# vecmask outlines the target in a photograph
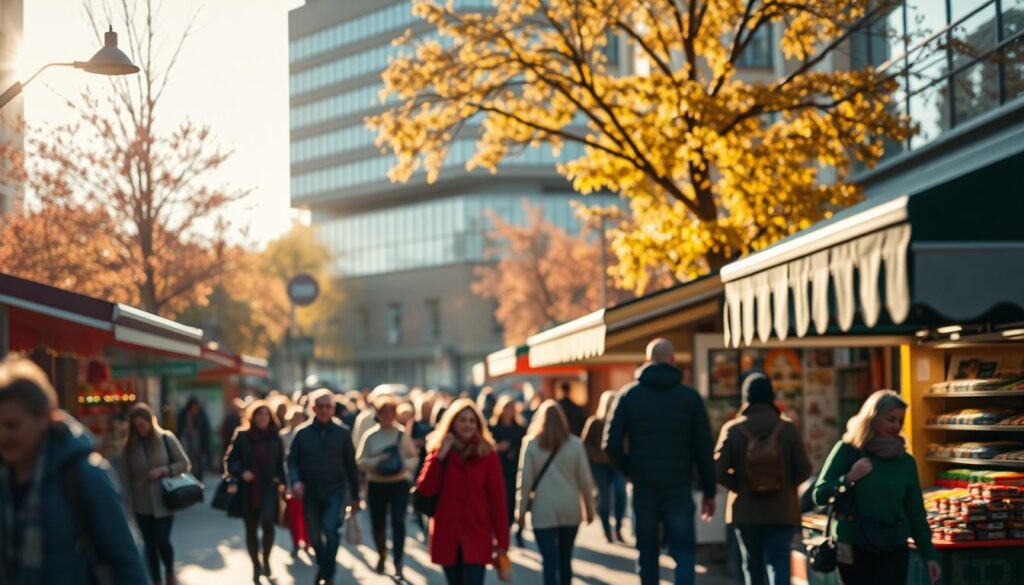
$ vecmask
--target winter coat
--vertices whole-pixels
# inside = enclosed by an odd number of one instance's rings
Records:
[[[366,472],[368,481],[378,483],[411,482],[413,473],[419,464],[419,454],[408,433],[398,425],[383,430],[379,424],[365,433],[356,455],[357,465]],[[397,474],[389,476],[383,476],[375,472],[380,461],[380,456],[395,444],[399,444],[399,453],[403,460],[403,470]]]
[[[536,496],[529,511],[532,529],[539,529],[581,525],[584,511],[589,518],[594,518],[594,505],[593,496],[594,484],[584,447],[580,439],[571,435],[560,448],[536,487]],[[551,452],[541,448],[536,440],[530,440],[523,451],[517,487],[517,518],[522,526],[526,518],[529,493],[542,469],[551,456]]]
[[[434,451],[428,455],[417,483],[417,490],[426,497],[438,496],[435,513],[430,522],[429,535],[429,549],[432,561],[443,566],[455,566],[460,547],[465,564],[491,564],[495,553],[494,540],[499,549],[507,550],[509,546],[509,524],[505,488],[497,452],[492,451],[484,457],[465,460],[452,449],[443,462]]]
[[[90,585],[90,563],[87,552],[76,546],[85,537],[91,545],[97,559],[111,570],[114,582],[120,585],[149,585],[150,581],[128,523],[114,473],[105,459],[94,451],[93,442],[85,429],[69,415],[61,413],[61,419],[52,426],[45,441],[45,469],[41,487],[42,510],[41,527],[44,535],[42,569],[28,574],[24,570],[18,583],[8,582],[1,562],[7,556],[4,547],[11,545],[0,536],[0,585]],[[78,525],[66,492],[73,487],[80,498],[84,525]],[[7,484],[0,487],[0,528],[6,523],[5,514],[11,495]],[[77,486],[68,486],[67,473],[76,473]]]
[[[348,427],[341,424],[337,419],[333,419],[326,424],[321,424],[314,418],[299,427],[288,453],[288,480],[292,486],[300,481],[304,484],[305,498],[324,498],[337,495],[344,495],[347,490],[351,497],[359,497],[359,482],[351,433]]]
[[[703,400],[695,390],[681,383],[682,372],[673,365],[662,363],[649,363],[638,370],[636,382],[623,388],[618,394],[607,425],[603,446],[613,465],[638,487],[657,489],[691,489],[693,469],[696,464],[701,489],[705,498],[714,498],[716,491],[710,425]]]
[[[212,451],[211,438],[212,432],[210,423],[206,413],[201,407],[191,422],[188,416],[189,404],[178,413],[177,424],[177,436],[185,447],[190,458],[195,465],[205,465]]]
[[[723,426],[715,453],[717,482],[729,491],[726,510],[726,523],[745,524],[800,525],[800,508],[797,494],[798,486],[810,476],[811,468],[799,431],[789,419],[781,416],[775,408],[767,404],[752,404],[741,411],[740,416],[728,422]],[[759,438],[768,437],[778,423],[783,425],[779,431],[778,440],[784,469],[782,490],[769,493],[754,493],[749,490],[746,473],[746,458],[748,439],[738,427],[742,425],[753,436]]]
[[[163,477],[175,477],[190,470],[191,463],[182,446],[174,434],[167,430],[154,428],[153,432],[148,440],[136,440],[124,451],[124,466],[128,488],[130,508],[136,513],[161,518],[173,515],[173,512],[167,509],[163,501],[163,492],[161,482],[149,480],[148,474],[150,470],[158,468],[168,468],[168,473]]]
[[[285,459],[284,444],[278,433],[268,433],[262,437],[254,428],[237,430],[225,455],[224,468],[229,477],[235,481],[239,487],[240,507],[244,515],[255,509],[260,509],[260,520],[265,523],[277,520],[281,498],[280,486],[286,485]],[[257,477],[259,485],[242,480],[243,472],[255,470],[254,450],[259,441],[265,441],[267,455],[266,470]],[[258,500],[258,505],[254,504],[254,499]]]
[[[509,446],[508,450],[499,453],[499,458],[506,473],[508,479],[510,471],[513,481],[518,468],[521,456],[522,444],[527,430],[519,424],[515,422],[511,425],[500,424],[489,427],[495,443],[508,442]]]
[[[587,418],[583,408],[578,405],[567,396],[557,401],[566,417],[571,434],[578,437],[582,435],[583,428]]]

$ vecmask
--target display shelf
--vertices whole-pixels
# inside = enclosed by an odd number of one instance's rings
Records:
[[[991,390],[987,391],[956,392],[942,393],[924,393],[922,397],[932,399],[959,398],[1001,397],[1024,397],[1024,390],[1000,391],[1002,390]]]
[[[954,464],[978,466],[993,466],[1017,469],[1024,469],[1024,461],[986,459],[964,458],[941,457],[929,456],[925,460],[933,462],[954,463]]]
[[[924,428],[928,430],[976,431],[995,432],[1015,432],[1024,433],[1024,425],[982,425],[960,424],[926,424]]]
[[[933,539],[933,545],[938,549],[965,549],[988,548],[1019,547],[1024,546],[1024,539],[990,540],[981,540],[961,542],[953,542]]]

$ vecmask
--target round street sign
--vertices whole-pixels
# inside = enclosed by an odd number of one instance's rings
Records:
[[[317,282],[311,275],[303,273],[295,276],[290,279],[287,285],[287,291],[290,298],[295,305],[302,306],[307,306],[313,303],[319,295],[319,287]]]

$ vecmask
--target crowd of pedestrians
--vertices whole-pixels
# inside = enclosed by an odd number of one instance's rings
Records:
[[[254,584],[268,581],[276,525],[284,523],[291,532],[292,553],[311,552],[317,563],[316,584],[334,583],[344,522],[368,506],[377,571],[403,579],[407,520],[412,516],[422,529],[431,557],[452,585],[482,585],[489,565],[508,579],[511,540],[524,547],[523,529],[529,529],[540,553],[544,585],[570,585],[578,530],[598,518],[608,543],[626,543],[627,483],[632,485],[632,536],[639,553],[638,571],[642,585],[659,583],[659,558],[664,550],[674,559],[676,585],[696,583],[696,519],[715,515],[717,485],[727,489],[726,521],[737,533],[746,585],[790,584],[790,552],[798,539],[801,509],[797,491],[812,472],[797,426],[778,411],[770,379],[755,372],[742,382],[743,409],[723,427],[715,447],[705,406],[697,391],[683,383],[671,342],[660,338],[648,344],[647,360],[627,387],[602,393],[592,417],[572,399],[568,385],[556,387],[552,397],[483,391],[473,397],[413,389],[339,393],[325,388],[289,397],[277,391],[227,414],[222,482],[231,499],[228,515],[241,518]],[[177,436],[161,427],[152,408],[140,403],[130,411],[120,482],[75,419],[56,408],[56,395],[44,373],[29,360],[12,357],[0,363],[0,549],[0,585],[55,583],[174,584],[173,511],[166,506],[163,479],[199,472],[210,452],[210,425],[199,401],[190,401],[177,417]],[[905,583],[908,562],[907,537],[915,539],[935,582],[940,572],[927,528],[916,466],[900,434],[908,406],[895,393],[881,390],[868,399],[830,455],[809,493],[819,505],[836,506],[848,499],[858,512],[835,523],[839,573],[844,585]],[[142,536],[142,552],[136,552],[132,523]]]

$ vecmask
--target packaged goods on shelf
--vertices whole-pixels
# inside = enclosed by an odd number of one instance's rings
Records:
[[[969,484],[982,483],[996,483],[1004,485],[1024,486],[1024,472],[996,470],[974,469],[949,469],[939,472],[936,481],[936,485],[946,488],[966,488]]]
[[[991,460],[1001,454],[1024,450],[1024,443],[1009,441],[992,441],[988,442],[938,443],[931,443],[928,447],[928,456],[933,457]]]
[[[970,408],[937,415],[929,419],[928,424],[990,425],[1011,424],[1024,424],[1024,412],[1007,409],[987,408],[982,409]],[[1009,422],[1018,419],[1022,422]]]
[[[1024,390],[1024,378],[1018,377],[1011,378],[964,379],[952,380],[936,383],[931,386],[931,392],[936,394],[970,392],[993,391],[1009,391]]]
[[[950,489],[933,488],[926,491],[925,500],[929,523],[934,539],[948,542],[999,541],[1024,537],[1024,521],[1017,518],[1016,506],[1024,503],[1024,487],[980,482],[969,484],[967,489],[960,488]]]

